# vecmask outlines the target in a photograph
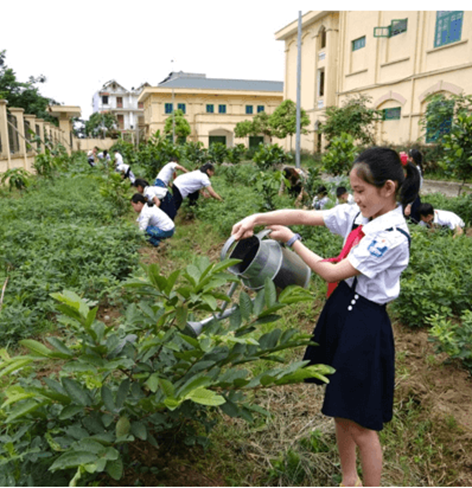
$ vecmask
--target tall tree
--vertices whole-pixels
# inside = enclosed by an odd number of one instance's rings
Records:
[[[90,137],[116,137],[117,131],[118,122],[116,117],[114,113],[108,112],[101,113],[99,112],[95,112],[90,116],[89,120],[85,122],[85,134]]]
[[[282,139],[288,136],[291,136],[290,145],[291,146],[292,135],[296,133],[296,104],[292,100],[287,99],[278,106],[271,116],[270,114],[269,121],[270,126],[273,130],[273,136]],[[301,109],[300,128],[302,134],[308,134],[307,130],[303,128],[310,124],[310,120],[304,109]]]
[[[16,107],[25,109],[25,113],[32,114],[47,121],[58,125],[57,119],[51,116],[47,109],[49,105],[58,105],[58,102],[50,98],[45,97],[40,94],[37,85],[46,82],[46,78],[43,74],[35,78],[31,76],[27,82],[21,82],[17,80],[15,72],[5,64],[6,50],[0,51],[0,98],[7,100],[10,107]]]
[[[170,135],[171,137],[175,129],[175,135],[178,140],[184,142],[188,135],[189,136],[191,132],[191,128],[189,123],[185,117],[183,111],[177,108],[174,113],[167,118],[165,122],[164,133],[169,136]]]

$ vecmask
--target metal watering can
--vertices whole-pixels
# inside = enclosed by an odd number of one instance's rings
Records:
[[[297,254],[273,239],[262,240],[272,231],[264,230],[251,237],[237,241],[232,236],[227,240],[221,251],[220,259],[224,260],[232,246],[237,243],[228,258],[241,259],[242,262],[227,269],[240,278],[243,284],[248,288],[255,290],[261,289],[264,285],[266,278],[270,278],[278,288],[283,289],[290,285],[298,285],[307,289],[311,275],[311,270]],[[205,325],[206,325],[216,318],[212,316],[198,322],[187,321],[188,331],[195,335],[199,335]],[[236,310],[237,306],[225,311],[226,302],[216,319],[220,320],[229,317]],[[227,296],[231,296],[234,293],[237,283],[233,283]]]

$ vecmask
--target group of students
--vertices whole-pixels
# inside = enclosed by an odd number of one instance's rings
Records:
[[[177,160],[171,161],[163,166],[157,175],[153,186],[144,179],[135,177],[128,164],[124,163],[121,155],[117,150],[115,154],[115,170],[125,178],[129,178],[137,192],[131,198],[131,204],[135,212],[139,214],[137,220],[139,227],[148,237],[148,241],[157,248],[163,239],[167,239],[173,236],[175,231],[175,217],[184,199],[188,198],[194,204],[200,195],[222,201],[222,197],[213,189],[210,179],[215,173],[215,166],[211,163],[206,163],[197,170],[191,171],[180,165]],[[177,171],[183,172],[177,177]]]

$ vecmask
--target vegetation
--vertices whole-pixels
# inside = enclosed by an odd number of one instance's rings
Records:
[[[381,111],[367,107],[371,102],[371,98],[362,94],[347,97],[342,107],[331,106],[326,108],[325,116],[326,120],[319,126],[319,131],[324,134],[330,146],[334,138],[343,133],[349,134],[358,145],[365,146],[375,144],[374,130],[376,122],[382,119]]]
[[[115,139],[119,136],[117,116],[111,112],[99,113],[101,112],[94,112],[85,123],[84,131],[86,136],[90,137],[101,138],[109,137]]]
[[[47,108],[50,105],[56,105],[59,103],[52,99],[42,96],[37,85],[45,82],[47,78],[43,75],[36,77],[31,76],[27,82],[21,82],[17,80],[15,72],[5,64],[6,50],[0,50],[0,97],[8,101],[9,106],[14,107],[23,108],[26,113],[34,115],[58,126],[57,118],[51,116]]]
[[[166,119],[165,123],[164,132],[167,136],[172,138],[175,134],[176,140],[171,142],[177,142],[184,143],[186,139],[191,133],[191,129],[190,125],[181,109],[177,109]]]

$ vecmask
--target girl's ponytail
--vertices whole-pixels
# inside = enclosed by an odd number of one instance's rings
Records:
[[[415,165],[408,161],[404,167],[406,171],[406,176],[400,188],[399,199],[401,204],[405,206],[412,203],[416,198],[420,189],[420,175]]]

